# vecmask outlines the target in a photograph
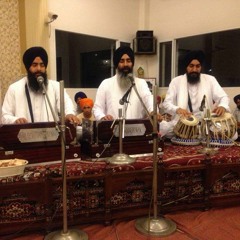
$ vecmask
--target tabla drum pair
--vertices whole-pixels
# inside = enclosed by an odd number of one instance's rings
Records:
[[[224,140],[231,139],[235,134],[237,130],[237,123],[234,117],[231,113],[226,113],[222,116],[217,116],[216,114],[212,114],[210,119],[209,130],[210,138],[216,140]],[[196,139],[200,137],[202,138],[206,138],[206,132],[207,134],[206,127],[206,122],[203,118],[199,123],[199,121],[195,116],[191,115],[190,117],[184,118],[185,117],[180,118],[178,122],[175,126],[173,130],[176,135],[181,138],[186,139]]]

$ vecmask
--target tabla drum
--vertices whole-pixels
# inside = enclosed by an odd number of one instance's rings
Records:
[[[210,138],[216,140],[225,140],[233,138],[237,130],[237,124],[236,120],[232,114],[227,112],[222,116],[217,116],[216,114],[212,114],[211,117],[209,126],[209,130]],[[205,136],[206,138],[206,122],[203,118],[201,126],[201,132],[204,138]]]
[[[173,130],[176,135],[181,138],[186,139],[197,139],[199,135],[199,120],[194,116],[192,115],[188,117],[181,117],[177,123],[174,127]]]

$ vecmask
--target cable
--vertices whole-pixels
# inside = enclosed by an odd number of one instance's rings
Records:
[[[114,133],[113,133],[109,140],[107,144],[104,145],[104,148],[101,153],[97,155],[97,160],[93,161],[95,162],[100,158],[101,158],[102,155],[106,150],[109,146],[109,145],[111,142],[114,136]]]

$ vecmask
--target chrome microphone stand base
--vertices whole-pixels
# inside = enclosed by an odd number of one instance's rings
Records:
[[[46,236],[45,236],[44,240],[88,240],[88,235],[84,232],[80,230],[75,229],[71,229],[64,233],[62,232],[64,231],[57,231],[50,233]]]
[[[119,109],[119,153],[114,154],[114,155],[106,160],[108,163],[113,164],[119,165],[124,164],[130,164],[135,162],[135,158],[133,158],[128,155],[123,153],[122,148],[123,150],[123,144],[122,140],[123,136],[125,123],[125,119],[122,115],[122,109]]]
[[[137,219],[135,223],[135,227],[137,230],[139,232],[145,235],[156,236],[166,236],[170,235],[175,232],[177,228],[176,224],[172,221],[168,219],[164,218],[156,218],[150,217],[152,218],[143,218]]]
[[[118,165],[125,164],[130,164],[135,162],[135,158],[130,157],[129,155],[122,153],[118,153],[116,154],[115,154],[111,157],[106,160],[108,163],[113,164],[120,164]]]

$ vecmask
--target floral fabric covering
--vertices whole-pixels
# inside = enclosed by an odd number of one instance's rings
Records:
[[[130,171],[139,170],[152,169],[153,165],[153,156],[143,156],[145,155],[136,157],[135,162],[131,164],[123,165],[112,165],[103,160],[89,161],[78,160],[69,162],[66,163],[66,170],[67,176],[80,176],[90,174],[99,174],[104,173],[109,171],[111,172]],[[198,146],[183,146],[168,144],[164,145],[164,151],[162,155],[158,155],[157,159],[158,163],[163,163],[164,167],[177,167],[187,165],[191,165],[204,164],[205,154],[198,152],[204,147],[200,145]],[[23,175],[17,176],[8,177],[0,178],[0,183],[16,182],[25,181],[33,181],[41,178],[48,178],[61,177],[62,173],[62,163],[45,163],[43,164],[39,163],[39,165],[27,166],[26,167]],[[240,150],[239,146],[231,146],[229,147],[224,147],[218,148],[216,153],[210,157],[213,164],[230,163],[240,163]]]

